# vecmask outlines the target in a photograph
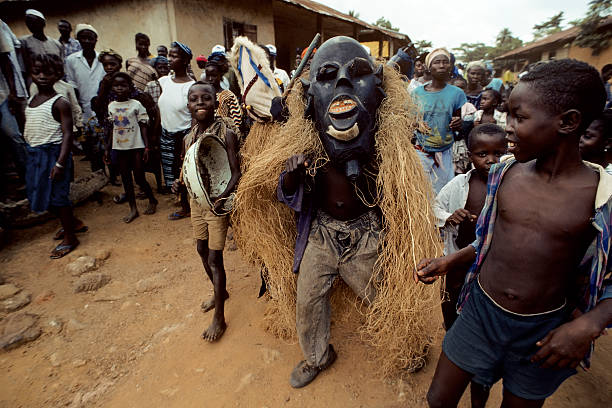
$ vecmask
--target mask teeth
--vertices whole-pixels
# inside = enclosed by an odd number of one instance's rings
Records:
[[[334,113],[344,113],[350,111],[355,108],[356,104],[356,102],[350,99],[346,99],[338,101],[337,101],[333,103],[330,107],[329,112]]]

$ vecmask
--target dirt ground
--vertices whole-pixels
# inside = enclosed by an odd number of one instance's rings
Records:
[[[142,215],[128,226],[120,221],[128,206],[112,204],[111,198],[121,188],[107,186],[103,191],[103,204],[89,202],[76,208],[76,215],[89,225],[89,232],[79,235],[81,244],[74,254],[60,260],[51,260],[48,255],[56,242],[51,239],[59,224],[55,220],[29,229],[12,231],[9,242],[0,252],[0,274],[7,283],[12,283],[31,295],[32,302],[20,310],[10,313],[1,312],[0,331],[8,316],[26,312],[37,315],[42,334],[34,341],[0,354],[0,407],[7,407],[269,407],[421,407],[440,351],[441,337],[432,352],[430,364],[418,374],[390,381],[377,378],[375,365],[366,358],[371,349],[355,334],[356,321],[338,322],[333,325],[332,341],[338,352],[338,361],[305,389],[293,390],[288,383],[289,373],[302,356],[297,343],[278,340],[262,329],[262,317],[266,307],[266,299],[257,299],[259,272],[242,261],[239,251],[224,251],[230,297],[226,305],[227,332],[219,342],[210,345],[199,337],[213,316],[199,311],[200,302],[212,293],[212,286],[206,279],[192,239],[189,219],[169,222],[166,217],[174,208],[168,196],[161,196],[158,212],[150,217]],[[608,407],[612,397],[612,338],[605,336],[598,341],[591,371],[582,372],[565,382],[545,407]],[[111,253],[93,272],[108,275],[111,282],[96,291],[74,293],[79,278],[67,270],[66,265],[81,255],[100,256],[100,251]],[[499,406],[502,388],[498,383],[492,390],[489,406]],[[468,407],[466,392],[461,407]],[[142,213],[145,202],[139,201]]]

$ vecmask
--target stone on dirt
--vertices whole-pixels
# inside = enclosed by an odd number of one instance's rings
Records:
[[[12,284],[2,284],[4,285],[0,285],[0,300],[4,300],[13,296],[21,291],[21,289]]]
[[[109,275],[102,274],[96,273],[98,274],[86,274],[81,276],[76,282],[74,292],[77,293],[81,292],[94,291],[100,288],[109,283],[111,279]]]
[[[112,252],[108,249],[101,249],[97,251],[95,257],[97,260],[102,261],[106,260],[110,257],[111,253]]]
[[[0,310],[7,312],[12,312],[17,310],[29,304],[31,300],[31,294],[23,292],[20,292],[15,295],[7,299],[3,300],[0,304]]]
[[[26,313],[21,313],[19,314],[12,315],[2,321],[2,326],[0,330],[0,348],[6,351],[20,346],[21,345],[34,340],[40,336],[41,330],[38,326],[38,315]]]
[[[75,260],[71,263],[67,264],[66,269],[72,276],[79,276],[87,272],[97,269],[96,258],[89,256],[80,256]]]
[[[161,275],[158,274],[151,277],[139,280],[136,284],[136,290],[141,293],[155,290],[164,286],[166,282]]]

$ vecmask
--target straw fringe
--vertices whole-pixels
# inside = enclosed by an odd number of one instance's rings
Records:
[[[424,358],[437,332],[437,320],[431,318],[432,313],[439,313],[439,285],[423,285],[414,283],[413,272],[419,259],[441,255],[442,248],[431,207],[433,194],[429,180],[410,141],[416,129],[426,129],[415,103],[395,70],[385,68],[383,86],[387,96],[380,106],[378,116],[379,130],[376,136],[377,163],[380,170],[376,179],[377,203],[384,214],[379,257],[370,283],[376,287],[377,296],[370,307],[358,307],[362,304],[340,279],[332,297],[335,318],[345,315],[355,306],[363,312],[362,338],[375,347],[373,355],[383,376],[393,375],[400,369],[413,370],[424,364]],[[247,261],[258,266],[265,265],[264,274],[269,290],[269,304],[264,319],[264,327],[278,337],[285,339],[295,339],[295,313],[296,277],[292,272],[296,227],[293,211],[276,200],[278,178],[290,156],[303,153],[319,167],[325,164],[327,158],[312,122],[304,118],[305,104],[301,85],[298,80],[287,101],[291,117],[285,125],[255,123],[241,151],[243,158],[243,173],[234,203],[233,222],[237,243]]]

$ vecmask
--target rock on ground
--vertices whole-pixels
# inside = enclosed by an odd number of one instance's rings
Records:
[[[4,285],[0,285],[0,300],[4,300],[13,296],[21,291],[21,289],[12,284],[2,284]]]
[[[0,330],[0,347],[4,350],[9,350],[18,347],[23,344],[34,340],[40,336],[42,330],[38,326],[38,316],[33,314],[25,313],[12,315],[5,319]]]
[[[0,304],[0,310],[7,312],[12,312],[17,310],[25,306],[30,303],[31,299],[31,294],[23,292],[19,292],[14,296],[4,300]]]
[[[136,290],[141,293],[155,290],[164,286],[166,282],[160,274],[147,278],[139,280],[136,284]]]
[[[79,276],[87,272],[95,270],[97,267],[96,258],[89,256],[80,256],[74,261],[66,265],[66,270],[73,276]]]
[[[111,279],[109,275],[101,274],[85,274],[79,278],[75,285],[74,293],[90,291],[94,291],[109,283]]]

